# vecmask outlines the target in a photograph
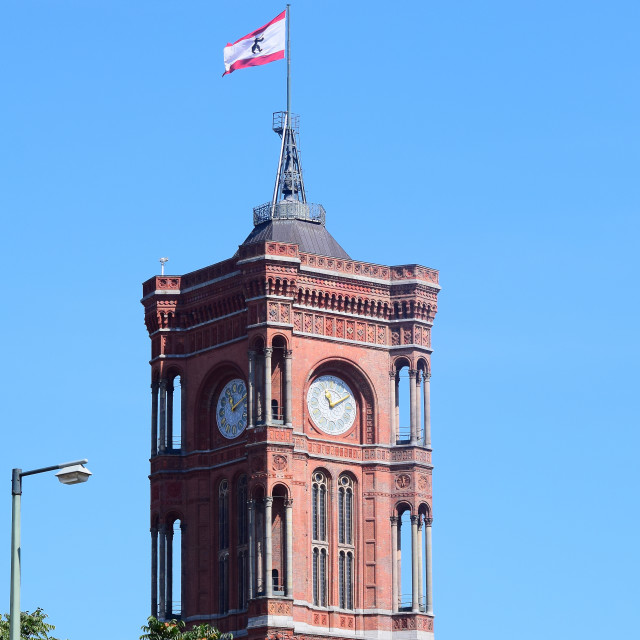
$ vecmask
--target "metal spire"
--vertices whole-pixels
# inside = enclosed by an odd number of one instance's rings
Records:
[[[287,24],[286,48],[287,68],[287,112],[274,112],[272,128],[281,137],[281,145],[277,173],[271,202],[254,208],[254,225],[273,219],[296,219],[319,223],[324,225],[325,219],[324,208],[320,205],[307,203],[300,156],[298,149],[299,123],[299,117],[291,112],[291,73],[290,6],[288,3],[286,16]]]

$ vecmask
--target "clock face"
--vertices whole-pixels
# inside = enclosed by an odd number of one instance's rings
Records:
[[[352,427],[356,416],[356,405],[353,394],[347,384],[337,376],[325,375],[317,378],[310,386],[307,397],[308,410],[315,425],[324,432],[333,435],[338,435],[346,432]]]
[[[240,379],[233,379],[226,384],[219,395],[217,403],[216,412],[217,424],[220,432],[225,438],[232,439],[238,436],[245,430],[247,423],[247,393],[245,383]]]

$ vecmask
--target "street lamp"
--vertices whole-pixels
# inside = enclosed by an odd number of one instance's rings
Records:
[[[75,484],[86,482],[92,473],[82,465],[89,462],[85,459],[51,466],[23,472],[20,468],[14,468],[12,472],[12,521],[11,544],[11,574],[10,597],[10,640],[20,640],[20,535],[21,531],[20,514],[22,487],[22,477],[61,469],[56,475],[62,484]]]

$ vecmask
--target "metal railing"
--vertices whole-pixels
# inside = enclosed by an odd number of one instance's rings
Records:
[[[253,208],[253,214],[254,226],[273,219],[288,220],[303,220],[318,223],[325,226],[325,209],[321,204],[305,203],[295,200],[288,201],[283,200],[278,202],[274,205],[270,202]]]
[[[404,612],[411,612],[413,605],[412,594],[411,593],[407,594],[401,594],[400,599],[399,611]],[[423,595],[423,597],[418,599],[418,608],[419,612],[426,612],[426,599]]]
[[[410,444],[411,440],[411,431],[410,426],[399,427],[398,434],[396,440],[396,444]],[[418,436],[417,440],[419,444],[424,444],[424,431],[422,428],[418,430]]]

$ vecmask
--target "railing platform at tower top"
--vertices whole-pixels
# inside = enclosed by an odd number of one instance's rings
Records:
[[[282,200],[274,204],[271,202],[258,206],[253,209],[253,216],[254,226],[272,220],[300,220],[317,223],[325,226],[325,210],[323,206],[319,204],[305,203],[295,200]]]
[[[412,612],[412,596],[409,592],[409,594],[402,594],[400,600],[398,612]],[[426,612],[426,600],[424,596],[418,601],[418,610],[421,614]]]

